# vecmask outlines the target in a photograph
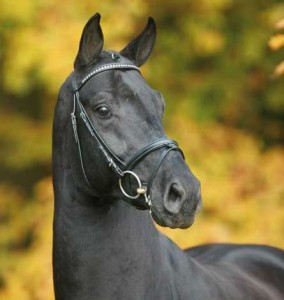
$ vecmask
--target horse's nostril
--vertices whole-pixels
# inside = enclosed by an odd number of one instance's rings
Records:
[[[172,184],[172,185],[170,189],[170,193],[171,192],[177,196],[179,198],[181,198],[184,194],[185,193],[183,189],[176,183]]]
[[[164,199],[164,206],[167,211],[174,214],[180,213],[179,212],[185,199],[185,192],[182,187],[178,184],[177,183],[173,183],[170,187],[168,192]]]

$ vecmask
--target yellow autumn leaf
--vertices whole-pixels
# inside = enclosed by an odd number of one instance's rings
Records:
[[[284,19],[283,19],[279,21],[275,24],[275,29],[281,29],[279,30],[284,29]]]
[[[273,36],[272,36],[269,41],[268,44],[270,48],[274,51],[279,49],[283,47],[284,47],[284,34],[277,34]]]
[[[283,61],[280,63],[275,67],[273,75],[276,77],[278,77],[284,75],[284,61]]]

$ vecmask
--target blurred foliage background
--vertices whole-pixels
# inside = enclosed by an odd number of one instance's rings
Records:
[[[112,0],[108,1],[88,0],[26,0],[16,1],[0,0],[0,210],[0,299],[38,300],[53,299],[51,257],[53,195],[51,183],[51,138],[52,116],[58,89],[71,70],[83,27],[89,17],[97,11],[101,13],[106,48],[120,49],[143,28],[149,15],[155,17],[158,28],[158,37],[155,50],[149,62],[143,69],[144,75],[150,84],[163,93],[167,102],[165,125],[170,136],[178,140],[184,150],[189,164],[202,183],[204,206],[193,227],[187,230],[163,230],[182,247],[186,247],[207,242],[234,242],[265,243],[280,247],[284,247],[284,71],[283,55],[284,37],[284,4],[282,0],[253,0],[249,1],[219,0],[154,0]]]

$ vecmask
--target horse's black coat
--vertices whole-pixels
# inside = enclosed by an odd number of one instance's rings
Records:
[[[188,299],[197,300],[220,299],[284,299],[284,254],[281,250],[267,246],[245,245],[208,245],[192,248],[184,252],[156,230],[148,212],[138,210],[124,201],[117,185],[117,179],[102,159],[82,122],[78,121],[78,128],[87,173],[95,189],[88,187],[83,178],[77,149],[75,144],[70,117],[72,109],[72,79],[80,80],[97,65],[111,62],[114,58],[124,62],[131,62],[139,66],[145,63],[151,52],[155,41],[155,25],[151,17],[143,32],[116,56],[111,56],[111,52],[103,51],[103,36],[99,23],[100,17],[97,13],[87,24],[81,39],[79,51],[74,66],[76,71],[71,74],[61,88],[55,113],[53,133],[53,172],[55,199],[53,256],[55,293],[57,300],[122,299],[134,300],[139,299],[147,300]],[[153,140],[165,136],[162,124],[163,101],[161,95],[149,87],[139,73],[134,70],[112,70],[97,75],[88,82],[81,91],[82,102],[91,117],[94,124],[110,147],[120,158],[125,159]],[[153,217],[160,225],[185,228],[191,225],[200,202],[200,190],[198,181],[187,167],[179,153],[173,152],[167,158],[159,170],[152,192],[153,209]],[[147,176],[147,172],[160,153],[154,153],[145,159],[135,170],[142,178]],[[98,116],[98,109],[103,106],[110,112],[104,117]]]

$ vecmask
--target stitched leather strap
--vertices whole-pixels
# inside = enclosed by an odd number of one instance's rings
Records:
[[[173,148],[181,152],[182,156],[183,155],[182,151],[178,148],[178,146],[176,142],[170,139],[164,138],[157,140],[148,145],[136,153],[128,162],[125,167],[126,169],[131,170],[142,160],[148,155],[153,152],[162,148],[167,147]]]

